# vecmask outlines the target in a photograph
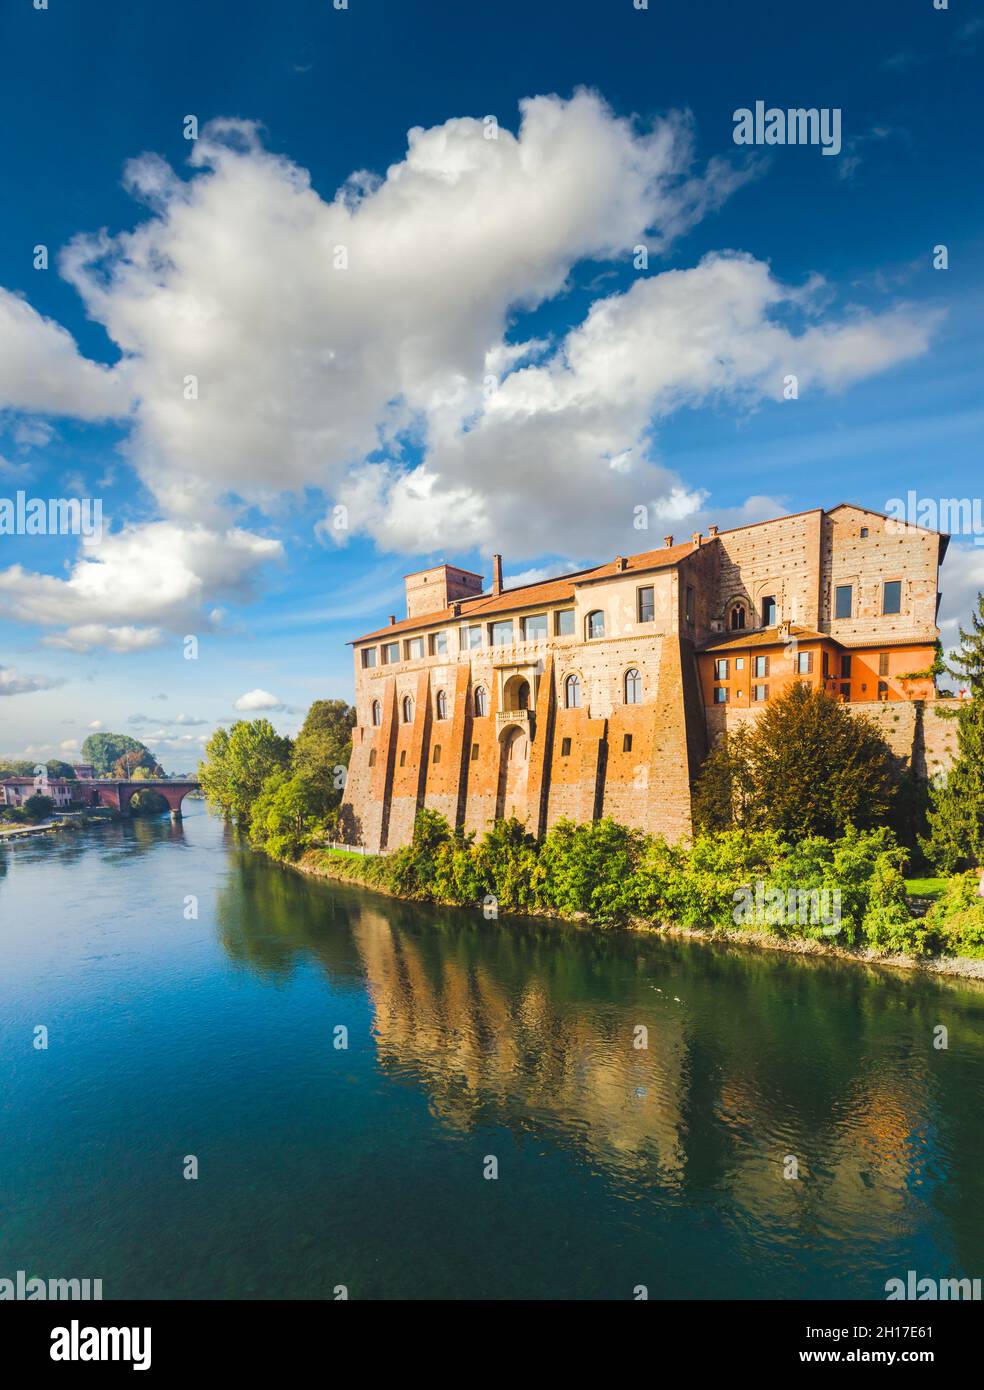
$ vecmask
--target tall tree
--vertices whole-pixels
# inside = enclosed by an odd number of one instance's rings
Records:
[[[950,660],[947,668],[970,688],[971,696],[961,707],[957,716],[958,746],[956,759],[946,775],[933,784],[928,818],[929,834],[920,844],[930,862],[947,874],[984,865],[984,595],[979,593],[970,631],[960,628],[960,647]]]
[[[976,611],[971,613],[971,627],[968,632],[962,626],[959,630],[960,646],[951,656],[945,667],[955,678],[968,686],[972,696],[984,695],[984,592],[977,595]]]
[[[356,711],[343,700],[317,700],[310,707],[294,745],[292,767],[295,774],[299,774],[308,788],[311,801],[309,809],[313,814],[322,815],[336,808],[341,803],[346,773],[352,751],[352,730],[356,722]]]
[[[795,841],[813,835],[837,837],[850,825],[863,829],[885,823],[893,814],[899,773],[894,756],[877,728],[867,718],[855,715],[823,692],[797,681],[767,706],[754,725],[727,736],[721,749],[708,760],[697,786],[698,821],[704,829],[742,828],[775,830]]]
[[[81,762],[92,765],[98,775],[129,776],[128,768],[138,765],[148,766],[148,770],[161,767],[143,743],[127,735],[109,732],[99,732],[88,735],[82,746]]]
[[[289,737],[278,735],[269,720],[258,719],[251,721],[237,721],[228,732],[218,729],[206,746],[206,759],[199,767],[199,779],[208,801],[244,828],[248,827],[253,807],[267,778],[279,770],[287,770],[290,766],[292,743]]]

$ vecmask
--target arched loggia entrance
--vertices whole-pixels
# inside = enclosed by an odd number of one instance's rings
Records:
[[[500,741],[500,761],[496,810],[496,819],[507,819],[514,817],[525,824],[528,815],[529,736],[526,728],[509,724],[503,732]]]
[[[529,711],[531,707],[531,694],[529,682],[525,677],[517,674],[510,677],[505,683],[503,690],[503,707],[505,711]]]

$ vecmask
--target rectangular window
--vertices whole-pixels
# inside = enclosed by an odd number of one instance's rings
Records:
[[[894,580],[884,582],[883,593],[883,615],[890,615],[899,614],[901,610],[901,591],[902,585],[900,580]]]
[[[869,527],[860,527],[860,537],[863,539],[868,538],[869,534]]]
[[[401,750],[399,764],[401,768],[405,766],[406,760],[406,750]]]
[[[847,653],[843,653],[841,659],[841,673],[842,677],[849,678],[851,675],[851,655]]]
[[[546,613],[526,617],[522,619],[523,641],[545,640],[548,634]]]
[[[473,743],[471,747],[471,752],[470,756],[472,761],[477,760],[479,755],[479,747],[478,743]]]
[[[370,750],[369,761],[369,766],[374,767],[376,763],[376,749],[374,748]]]
[[[762,624],[767,627],[775,625],[777,620],[777,608],[775,596],[767,596],[762,598]]]
[[[813,652],[797,652],[796,665],[797,673],[803,675],[812,674],[813,670]]]
[[[758,684],[753,686],[753,690],[752,697],[754,702],[763,702],[768,700],[768,686],[764,684]]]
[[[878,700],[883,702],[888,700],[888,687],[887,683],[879,680],[877,690],[877,696]]]
[[[879,665],[878,674],[881,676],[887,676],[889,673],[889,656],[887,652],[883,652],[879,654]]]
[[[729,697],[729,692],[727,687],[718,686],[714,690],[714,704],[723,704],[728,703]]]
[[[853,595],[853,585],[837,585],[835,591],[835,619],[848,619],[852,617]]]
[[[824,651],[822,655],[822,675],[824,679],[827,679],[829,672],[829,655],[827,651]]]
[[[482,627],[479,625],[464,626],[461,630],[461,644],[462,650],[474,650],[482,648]]]
[[[745,667],[745,660],[742,656],[735,659],[735,667],[736,671],[743,671]]]
[[[695,620],[695,592],[692,586],[687,586],[685,598],[685,616],[688,623],[693,624]]]
[[[400,658],[399,653],[399,644],[396,642],[384,644],[382,648],[382,660],[383,664],[397,664]]]
[[[512,645],[513,641],[513,623],[511,619],[497,621],[490,624],[490,633],[491,643],[493,647]]]
[[[441,745],[434,745],[432,761],[435,766],[441,763]]]
[[[422,658],[424,654],[424,641],[423,637],[415,637],[406,641],[406,659],[410,660],[414,660]]]
[[[561,757],[566,757],[570,755],[572,741],[570,737],[566,737],[562,739],[561,752]]]
[[[564,636],[573,635],[575,631],[575,613],[573,609],[558,610],[555,615],[555,632],[557,636]]]
[[[632,752],[632,734],[625,734],[623,737],[623,745],[622,752]]]
[[[638,589],[638,621],[642,623],[654,622],[654,586],[648,586]]]
[[[377,652],[375,647],[364,649],[361,654],[361,663],[363,669],[371,669],[376,667],[377,661]]]
[[[446,656],[448,649],[448,637],[447,632],[443,631],[431,635],[429,639],[430,654],[433,656]]]
[[[714,675],[716,680],[723,681],[729,679],[729,663],[728,659],[716,659],[714,663]]]
[[[753,675],[758,678],[768,677],[769,671],[769,657],[760,655],[753,658]]]

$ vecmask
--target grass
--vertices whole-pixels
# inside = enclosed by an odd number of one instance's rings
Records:
[[[925,877],[923,878],[911,878],[905,880],[906,891],[909,896],[936,898],[942,894],[948,881],[945,877]]]

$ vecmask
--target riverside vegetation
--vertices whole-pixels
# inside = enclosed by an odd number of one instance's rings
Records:
[[[772,935],[891,954],[984,958],[984,897],[979,893],[984,856],[984,596],[979,596],[971,632],[961,631],[961,647],[950,670],[969,686],[970,696],[958,716],[958,755],[949,775],[926,788],[894,756],[875,726],[818,690],[796,682],[755,723],[724,739],[708,757],[696,789],[694,840],[677,846],[607,819],[584,824],[561,821],[539,842],[516,820],[494,822],[483,837],[453,829],[432,810],[418,812],[411,845],[372,858],[323,846],[335,837],[356,712],[342,701],[316,701],[295,741],[279,736],[267,720],[241,721],[211,738],[199,774],[206,797],[273,859],[417,901],[476,906],[494,899],[495,911],[582,918],[603,928],[637,923],[728,931],[750,927]],[[934,867],[950,876],[924,916],[914,914],[903,874]],[[787,909],[797,898],[837,894],[837,918]],[[751,896],[769,906],[750,915],[738,907]]]

